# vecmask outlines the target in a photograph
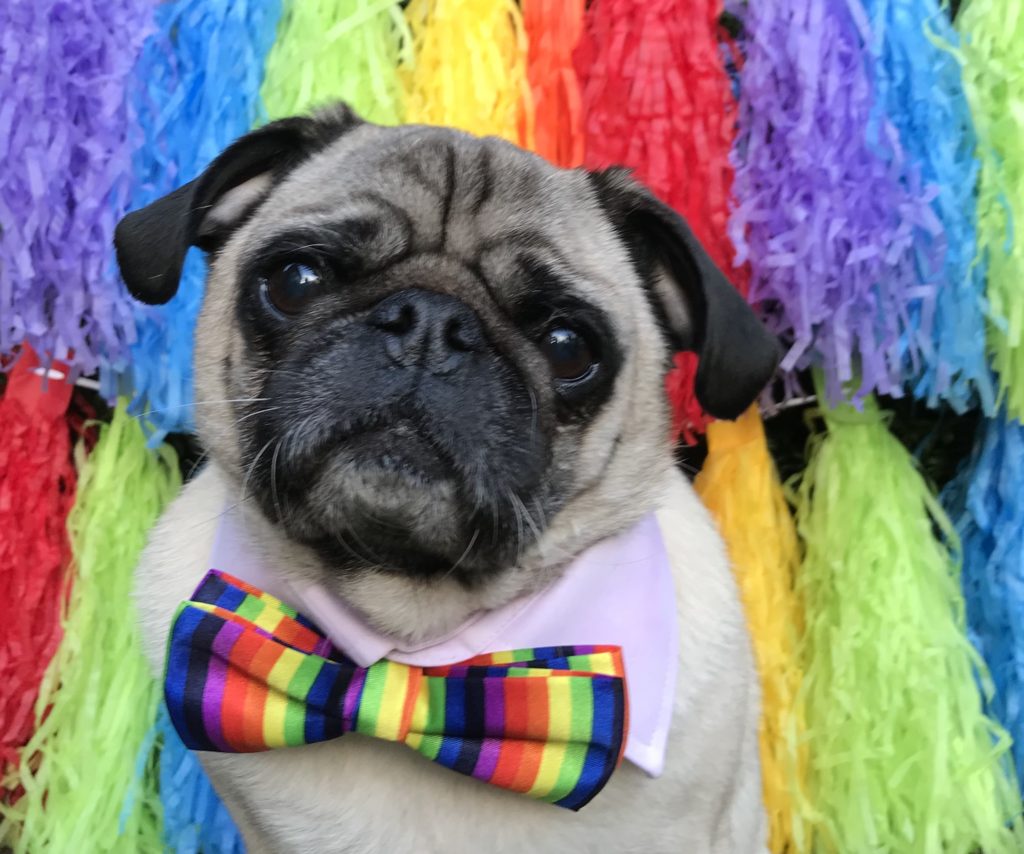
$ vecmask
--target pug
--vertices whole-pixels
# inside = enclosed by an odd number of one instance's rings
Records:
[[[144,644],[155,674],[161,676],[172,618],[208,570],[224,518],[234,518],[246,554],[272,568],[288,590],[313,585],[398,651],[423,649],[478,619],[516,606],[521,620],[542,606],[575,620],[587,601],[544,599],[570,572],[616,586],[623,603],[635,595],[643,608],[668,610],[673,648],[649,669],[673,675],[662,748],[646,768],[629,753],[591,804],[574,812],[452,772],[399,745],[354,734],[317,744],[252,753],[198,753],[251,852],[679,852],[738,854],[767,850],[757,743],[759,697],[751,646],[727,556],[711,518],[675,465],[664,379],[675,351],[697,353],[696,395],[711,416],[733,419],[753,402],[778,365],[778,344],[709,258],[683,220],[621,170],[560,169],[505,141],[435,126],[374,126],[341,106],[265,125],[233,143],[194,181],[121,220],[115,240],[119,265],[131,295],[147,304],[167,303],[175,294],[185,255],[194,246],[209,254],[209,274],[195,342],[196,425],[209,462],[162,515],[142,556],[135,583]],[[666,556],[668,588],[659,588],[631,562],[629,545],[588,564],[577,561],[627,537],[648,519]],[[644,614],[633,614],[624,630],[646,631]]]

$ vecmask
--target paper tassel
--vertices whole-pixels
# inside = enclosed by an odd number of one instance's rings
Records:
[[[971,459],[943,492],[943,500],[957,526],[963,550],[962,588],[966,601],[969,636],[989,668],[995,691],[989,702],[990,711],[1012,735],[1018,779],[1024,779],[1024,560],[1024,425],[999,418],[984,421]]]
[[[20,781],[26,792],[13,808],[0,807],[4,820],[21,823],[21,833],[13,845],[14,852],[135,852],[160,850],[159,805],[153,783],[140,792],[131,791],[137,757],[153,721],[159,692],[141,652],[135,607],[131,596],[133,574],[149,529],[180,483],[175,454],[167,445],[151,452],[137,420],[128,415],[122,400],[92,453],[79,464],[78,498],[68,520],[76,571],[71,592],[63,640],[46,674],[46,683],[60,685],[47,714],[37,704],[38,727],[25,749],[27,756],[39,752],[43,757],[36,771],[22,766]]]
[[[265,57],[273,40],[280,9],[277,0],[174,0],[156,5],[156,31],[146,42],[134,72],[133,96],[143,137],[136,152],[133,168],[134,185],[129,208],[137,209],[198,176],[212,159],[263,116],[259,94]],[[203,296],[206,265],[200,252],[194,249],[188,254],[176,296],[164,306],[135,306],[139,337],[131,352],[130,385],[135,395],[131,412],[147,412],[155,428],[152,443],[157,445],[168,432],[193,429],[193,391],[192,358],[194,328]]]
[[[812,849],[841,852],[1018,852],[1024,849],[1024,836],[1018,822],[1022,806],[1005,731],[985,716],[976,678],[979,661],[966,638],[958,559],[934,535],[955,541],[952,525],[925,483],[909,453],[887,429],[886,418],[870,396],[859,413],[847,403],[823,412],[826,432],[813,436],[807,469],[797,492],[797,526],[806,548],[798,583],[806,608],[804,664],[811,797],[817,814],[811,818]]]
[[[479,135],[494,135],[532,147],[527,130],[531,123],[532,99],[525,72],[527,47],[519,5],[513,0],[410,0],[405,13],[413,41],[412,64],[401,71],[406,86],[407,122],[450,126]]]
[[[1001,394],[1005,394],[1010,416],[1024,419],[1024,298],[1020,292],[1024,276],[1024,241],[1019,234],[1024,225],[1024,133],[1024,7],[1016,0],[972,0],[964,4],[955,21],[962,38],[960,52],[963,65],[963,80],[978,137],[977,153],[981,166],[977,194],[977,235],[981,259],[988,264],[987,296],[993,316],[988,337]]]
[[[134,325],[127,295],[114,274],[111,245],[114,226],[125,209],[134,139],[124,89],[149,24],[151,4],[148,0],[112,0],[71,4],[57,0],[5,0],[0,6],[0,159],[5,165],[0,174],[0,355],[9,354],[24,341],[44,357],[71,362],[79,371],[93,372],[104,359],[122,361],[134,336]]]
[[[163,811],[164,841],[167,849],[178,854],[244,854],[244,844],[233,821],[214,790],[194,753],[185,747],[170,721],[165,707],[161,702],[155,727],[161,741],[160,756],[160,788]]]
[[[799,551],[794,523],[766,442],[764,428],[756,405],[734,422],[720,421],[710,424],[707,431],[708,456],[693,485],[714,518],[725,541],[741,593],[753,641],[761,686],[760,750],[765,808],[769,816],[771,850],[777,854],[807,850],[803,811],[805,802],[807,759],[803,738],[804,717],[798,698],[801,676],[796,650],[803,625],[802,608],[794,590],[794,576],[799,563]]]
[[[582,108],[580,88],[573,60],[573,54],[582,33],[585,0],[522,0],[523,23],[528,43],[527,74],[534,107],[533,150],[556,165],[568,168],[583,164]],[[521,141],[526,146],[528,138]]]
[[[727,233],[733,171],[729,158],[734,134],[736,107],[717,37],[721,0],[597,0],[586,11],[584,32],[575,56],[582,89],[586,167],[596,169],[618,164],[633,168],[635,175],[686,219],[706,250],[744,295],[747,291],[747,271],[734,265],[734,251]],[[676,412],[676,425],[688,440],[708,422],[692,394],[696,359],[684,358],[676,360],[676,372],[668,379],[668,392]]]
[[[712,419],[704,413],[696,397],[695,382],[698,359],[694,353],[675,353],[673,360],[673,367],[666,376],[665,385],[672,412],[672,437],[688,445],[696,444],[698,435],[706,430]]]
[[[729,228],[742,260],[749,259],[753,273],[750,300],[763,306],[770,326],[791,345],[781,365],[787,372],[814,364],[824,365],[829,400],[840,400],[842,387],[858,372],[862,379],[857,398],[874,389],[899,397],[905,377],[917,374],[921,361],[921,342],[912,319],[933,316],[938,262],[930,255],[942,229],[930,205],[936,195],[908,170],[894,127],[876,107],[871,57],[864,42],[871,37],[860,0],[762,0],[748,5],[744,20],[746,59],[742,70],[736,184],[737,207]]]
[[[275,43],[267,62],[267,72],[262,94],[271,118],[280,118],[306,112],[342,99],[369,121],[389,125],[401,123],[403,114],[403,96],[397,74],[397,66],[410,41],[401,8],[395,0],[288,0]]]
[[[0,407],[0,616],[0,770],[0,798],[8,788],[4,779],[11,777],[11,789],[15,789],[14,773],[35,724],[34,712],[43,676],[61,638],[61,621],[68,585],[67,567],[71,555],[65,520],[74,498],[75,474],[71,459],[69,430],[65,417],[73,386],[51,379],[44,388],[43,380],[32,371],[39,364],[33,352],[24,353],[12,371]],[[5,842],[5,832],[0,831],[0,846]],[[45,708],[49,701],[45,696],[39,705]]]
[[[933,318],[913,315],[910,329],[915,330],[923,361],[913,386],[914,394],[935,407],[942,399],[962,413],[979,401],[986,414],[994,413],[995,389],[985,352],[984,264],[975,263],[976,247],[975,193],[978,169],[974,154],[975,134],[956,59],[948,48],[958,38],[939,0],[863,0],[871,25],[870,49],[875,62],[876,107],[895,126],[906,157],[919,172],[919,181],[938,191],[931,205],[942,230],[934,240],[926,233],[919,237],[931,243],[936,262],[943,261]]]

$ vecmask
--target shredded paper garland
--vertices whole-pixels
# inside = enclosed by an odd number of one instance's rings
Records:
[[[568,168],[582,165],[584,159],[583,110],[579,82],[573,60],[573,54],[582,32],[585,0],[521,0],[523,23],[528,42],[527,75],[534,109],[532,132],[528,129],[523,143],[554,164]],[[533,145],[528,145],[532,134]]]
[[[411,0],[404,12],[412,37],[412,57],[401,73],[406,95],[406,122],[447,125],[481,135],[495,135],[530,147],[533,141],[527,138],[532,102],[526,77],[526,41],[520,8],[514,0]]]
[[[736,107],[731,84],[722,62],[718,37],[718,20],[722,10],[721,0],[602,0],[587,9],[583,33],[575,55],[584,111],[585,166],[592,169],[625,164],[665,202],[684,216],[712,258],[744,295],[747,291],[747,269],[734,264],[735,251],[727,235],[733,169],[729,159],[735,129]],[[675,414],[675,433],[691,443],[709,422],[693,394],[696,360],[692,354],[680,355],[666,386]]]
[[[154,785],[133,793],[137,759],[156,711],[158,688],[141,653],[138,623],[131,594],[134,571],[150,528],[181,482],[176,457],[168,445],[150,452],[140,423],[129,415],[122,400],[92,453],[80,461],[77,499],[69,519],[75,574],[63,630],[65,637],[47,672],[46,683],[60,685],[48,708],[36,706],[36,729],[24,753],[42,755],[37,768],[23,762],[18,780],[26,793],[10,808],[0,806],[4,820],[20,825],[20,833],[12,845],[14,852],[123,851],[127,854],[160,849],[159,805]]]
[[[72,464],[69,427],[64,415],[71,397],[71,386],[64,382],[49,382],[45,388],[33,370],[38,363],[34,353],[26,352],[13,369],[0,404],[0,616],[0,748],[0,800],[12,802],[20,796],[17,771],[22,761],[35,762],[38,758],[21,752],[35,730],[35,706],[46,707],[54,686],[51,680],[43,687],[43,677],[62,637],[61,619],[69,582],[70,545],[65,524],[75,496],[75,472]],[[0,829],[0,847],[6,842],[4,831]]]
[[[217,795],[194,753],[185,747],[171,722],[165,706],[161,703],[157,714],[156,729],[160,765],[159,782],[163,815],[163,837],[166,848],[178,854],[245,854],[244,844],[232,819]]]
[[[811,807],[811,850],[862,852],[953,851],[1018,852],[1024,848],[1024,834],[1020,825],[1021,797],[1010,761],[1008,734],[984,713],[977,683],[980,661],[966,637],[957,555],[932,535],[935,528],[955,543],[952,525],[903,446],[888,430],[884,416],[870,396],[859,413],[848,403],[823,411],[825,431],[816,434],[796,493],[797,525],[805,550],[797,587],[804,600],[807,625],[803,655]]]
[[[749,260],[752,269],[751,300],[763,305],[768,323],[790,346],[781,366],[786,372],[814,364],[824,367],[829,400],[841,400],[843,385],[860,375],[859,398],[871,390],[900,396],[906,375],[922,371],[920,320],[933,316],[940,262],[936,249],[943,231],[932,207],[937,190],[923,185],[916,166],[908,164],[889,118],[874,107],[874,82],[868,48],[869,24],[859,0],[760,0],[749,5],[744,19],[746,59],[742,70],[736,184],[737,207],[731,221],[731,233],[742,260]]]
[[[169,0],[155,7],[155,31],[144,45],[134,72],[134,104],[143,138],[137,150],[133,166],[134,185],[129,207],[135,210],[198,176],[209,162],[232,141],[249,130],[263,115],[259,94],[264,59],[273,41],[279,14],[278,0]],[[177,294],[165,306],[134,306],[138,332],[125,385],[134,395],[132,412],[147,412],[155,445],[169,432],[193,429],[192,351],[194,331],[204,291],[205,262],[198,250],[192,250],[186,259]]]
[[[968,630],[972,642],[984,658],[993,683],[988,692],[989,710],[1012,735],[1018,779],[1024,780],[1024,425],[999,417],[983,423],[971,458],[944,491],[943,499],[960,535],[963,555],[963,589],[966,602]]]
[[[311,110],[340,99],[346,101],[363,119],[390,126],[399,123],[404,115],[404,95],[396,73],[399,62],[408,61],[409,32],[399,6],[394,0],[304,0],[287,4],[277,37],[267,61],[262,97],[271,118],[282,118]]]
[[[973,123],[962,83],[960,67],[951,49],[958,39],[947,14],[936,0],[864,0],[871,31],[869,45],[875,69],[876,113],[871,133],[883,132],[883,123],[888,120],[899,134],[898,144],[915,169],[907,171],[918,194],[924,186],[935,195],[931,205],[941,228],[921,231],[916,241],[927,249],[921,265],[942,264],[922,278],[921,287],[927,287],[932,279],[939,285],[935,299],[911,304],[912,319],[904,334],[904,349],[920,352],[920,361],[908,377],[915,394],[934,406],[943,399],[960,413],[978,404],[987,415],[994,415],[995,389],[985,350],[986,305],[984,296],[985,264],[977,262],[975,194],[978,174]]]
[[[9,0],[0,7],[0,163],[0,277],[0,356],[9,355],[25,342],[44,358],[70,362],[76,371],[92,373],[102,365],[124,366],[135,332],[131,308],[113,266],[110,248],[115,224],[127,209],[133,153],[140,139],[124,95],[140,45],[151,28],[149,0],[86,0],[72,5],[63,0]]]
[[[755,406],[734,422],[717,421],[707,427],[708,456],[693,486],[715,519],[728,548],[753,639],[761,686],[760,752],[765,806],[770,824],[770,847],[773,852],[807,851],[805,827],[807,758],[802,703],[800,698],[801,670],[797,651],[804,623],[803,608],[794,588],[800,555],[795,526],[766,442],[763,424]]]
[[[980,253],[979,263],[988,264],[987,295],[992,313],[988,339],[1001,394],[1005,396],[1010,417],[1024,418],[1024,302],[1019,295],[1024,276],[1024,240],[1018,236],[1024,222],[1024,79],[1024,8],[1015,0],[967,0],[955,21],[962,38],[959,47],[965,91],[972,110],[978,137],[977,153],[981,165],[977,196],[977,236]]]

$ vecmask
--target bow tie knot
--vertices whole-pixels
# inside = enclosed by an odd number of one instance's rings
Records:
[[[210,572],[190,600],[179,607],[170,635],[164,693],[172,722],[187,746],[197,750],[248,752],[313,743],[355,732],[376,738],[403,743],[443,766],[494,785],[577,810],[602,788],[621,759],[626,733],[626,700],[621,650],[611,646],[552,647],[492,653],[444,667],[416,667],[384,659],[368,667],[359,667],[340,653],[312,623],[272,596],[226,574]]]

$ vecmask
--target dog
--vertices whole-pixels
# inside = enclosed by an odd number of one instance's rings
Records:
[[[703,250],[683,220],[621,170],[560,169],[507,142],[438,127],[372,125],[341,105],[264,125],[230,145],[199,178],[121,220],[114,241],[128,291],[142,303],[163,304],[174,295],[186,252],[195,245],[209,254],[209,274],[195,344],[196,430],[210,460],[159,519],[137,569],[136,592],[145,650],[158,678],[163,671],[172,617],[207,572],[220,521],[228,510],[242,520],[247,548],[293,582],[320,584],[374,630],[412,649],[449,634],[477,614],[493,612],[556,585],[574,559],[654,515],[671,569],[678,669],[662,774],[652,777],[626,759],[593,802],[576,813],[455,774],[402,747],[353,734],[324,743],[246,754],[198,753],[251,852],[678,852],[740,854],[767,850],[757,742],[759,695],[751,647],[730,565],[712,520],[674,464],[664,378],[676,350],[697,353],[696,395],[709,414],[733,419],[754,401],[777,367],[779,346]],[[629,565],[615,570],[628,589]]]

